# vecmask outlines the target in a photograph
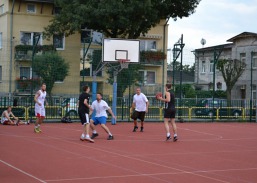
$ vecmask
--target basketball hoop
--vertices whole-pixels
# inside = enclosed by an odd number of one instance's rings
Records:
[[[118,62],[120,63],[121,69],[127,69],[129,64],[129,61],[131,60],[123,59],[119,59]]]

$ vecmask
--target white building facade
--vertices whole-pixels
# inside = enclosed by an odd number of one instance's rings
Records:
[[[238,80],[233,88],[231,95],[233,99],[256,99],[257,73],[257,33],[244,32],[236,36],[227,40],[227,42],[231,42],[231,43],[198,49],[195,50],[195,62],[196,66],[195,71],[195,83],[197,88],[203,90],[212,90],[213,86],[213,78],[215,78],[215,90],[226,90],[226,84],[220,71],[216,67],[214,73],[214,65],[217,66],[214,62],[220,59],[235,59],[240,60],[246,63],[246,68],[243,74]]]

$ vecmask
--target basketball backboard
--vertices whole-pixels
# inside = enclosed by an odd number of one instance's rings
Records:
[[[102,61],[105,62],[117,62],[120,60],[126,60],[130,63],[139,63],[139,48],[140,42],[139,40],[125,39],[105,38],[107,39],[103,39],[103,46]]]

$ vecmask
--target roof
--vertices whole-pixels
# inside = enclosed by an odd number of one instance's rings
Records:
[[[244,32],[242,33],[237,35],[227,40],[227,42],[235,42],[233,41],[240,38],[253,37],[257,37],[257,33],[248,32]]]
[[[226,43],[228,44],[223,44],[209,47],[199,48],[194,50],[194,52],[200,52],[209,51],[213,51],[215,49],[220,49],[220,48],[224,49],[228,49],[233,47],[233,43]]]

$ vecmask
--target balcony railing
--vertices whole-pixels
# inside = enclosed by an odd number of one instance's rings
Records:
[[[30,61],[32,60],[33,46],[34,45],[19,45],[15,46],[15,60],[18,61]],[[55,49],[53,45],[37,45],[35,49],[35,53],[36,55],[41,54],[45,52],[51,51],[55,51]]]
[[[32,80],[33,79],[23,79],[17,78],[16,81],[16,91],[20,93],[28,93],[32,90],[30,89],[33,89],[33,91],[37,88],[39,88],[41,81],[39,78],[36,78]],[[34,86],[31,86],[32,85]]]
[[[164,61],[166,58],[166,54],[164,52],[160,51],[141,51],[140,54],[140,64],[151,65],[162,65]]]

